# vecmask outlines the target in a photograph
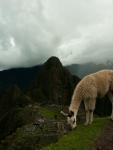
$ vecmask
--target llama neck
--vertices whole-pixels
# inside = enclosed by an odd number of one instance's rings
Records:
[[[75,113],[77,115],[79,107],[80,107],[81,101],[82,99],[81,98],[74,95],[73,95],[71,103],[69,109],[69,111],[71,111]]]

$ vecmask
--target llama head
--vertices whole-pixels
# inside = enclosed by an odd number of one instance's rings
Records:
[[[70,111],[67,117],[67,121],[69,125],[70,125],[72,129],[76,127],[77,126],[76,121],[76,114],[72,111]]]
[[[61,113],[63,116],[67,117],[67,122],[71,127],[72,129],[76,127],[77,126],[76,123],[76,116],[74,112],[72,111],[71,110],[68,114],[63,112],[62,110]]]

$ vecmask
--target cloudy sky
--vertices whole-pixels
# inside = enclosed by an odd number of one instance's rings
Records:
[[[0,0],[0,69],[5,69],[15,67],[26,67],[36,65],[42,63],[46,60],[51,56],[58,56],[61,60],[64,65],[68,65],[74,63],[82,63],[91,61],[102,62],[113,59],[113,0]]]

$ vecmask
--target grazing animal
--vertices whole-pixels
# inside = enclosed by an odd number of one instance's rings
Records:
[[[84,101],[85,108],[86,114],[86,120],[85,125],[91,124],[93,121],[93,114],[95,107],[96,102],[96,98],[98,97],[102,98],[103,97],[107,94],[109,98],[110,99],[112,104],[112,109],[111,118],[113,121],[113,70],[102,70],[97,72],[86,76],[79,82],[74,91],[71,102],[69,109],[69,113],[67,117],[68,124],[70,124],[72,128],[75,128],[77,126],[76,122],[76,118],[77,114],[81,101]]]

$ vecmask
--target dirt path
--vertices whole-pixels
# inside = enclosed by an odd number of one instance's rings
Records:
[[[113,150],[113,121],[111,121],[106,127],[102,135],[100,136],[102,137],[99,137],[96,143],[96,150]]]

